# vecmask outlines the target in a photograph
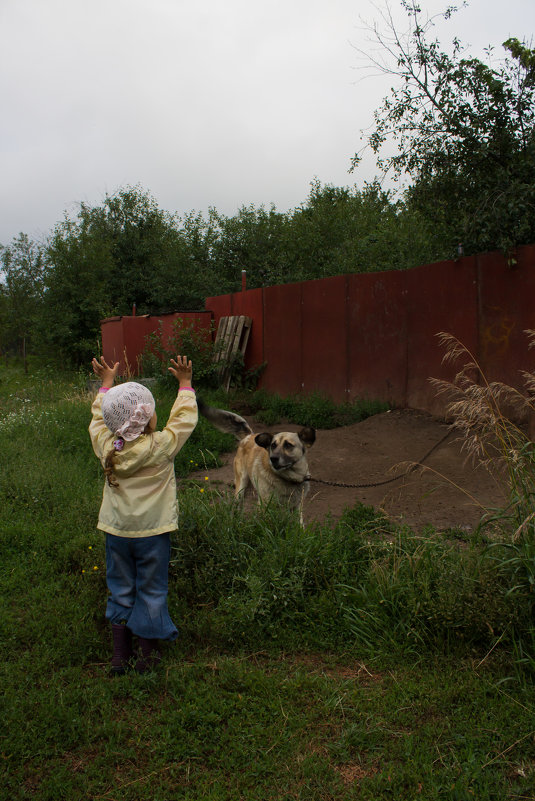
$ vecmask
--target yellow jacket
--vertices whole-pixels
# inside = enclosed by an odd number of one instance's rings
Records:
[[[197,424],[198,416],[195,392],[185,389],[179,391],[164,430],[142,435],[132,442],[125,441],[123,450],[116,453],[114,468],[118,486],[112,487],[105,483],[97,528],[105,532],[124,537],[136,537],[151,536],[176,530],[178,523],[174,458],[186,441]],[[116,438],[104,423],[101,408],[104,393],[98,393],[92,405],[92,419],[89,429],[93,449],[103,466]]]

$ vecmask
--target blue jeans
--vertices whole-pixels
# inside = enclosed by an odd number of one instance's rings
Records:
[[[106,619],[112,623],[119,623],[125,620],[128,627],[135,635],[148,639],[176,640],[178,632],[169,614],[167,605],[168,585],[168,570],[170,555],[170,533],[136,538],[120,537],[106,533],[106,566],[107,584],[110,594],[107,604]]]

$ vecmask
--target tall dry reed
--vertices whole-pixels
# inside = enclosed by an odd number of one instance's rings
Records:
[[[515,597],[521,624],[513,634],[521,657],[518,661],[535,671],[535,628],[532,623],[535,610],[535,448],[530,435],[530,422],[535,412],[535,374],[523,371],[524,392],[499,381],[489,381],[472,353],[454,336],[442,332],[438,337],[446,350],[444,359],[448,362],[463,360],[463,365],[452,382],[437,380],[432,381],[439,392],[448,395],[447,414],[463,439],[463,447],[468,456],[491,472],[496,479],[506,483],[508,501],[503,507],[492,511],[482,521],[482,527],[491,528],[492,541],[484,555],[492,561],[497,572],[506,579],[507,595]],[[529,348],[535,346],[535,331],[525,331],[529,339]]]
[[[457,338],[447,333],[440,333],[438,337],[445,350],[444,363],[463,362],[453,381],[431,379],[438,393],[448,396],[447,416],[462,437],[464,452],[473,463],[484,467],[500,482],[507,482],[509,504],[503,509],[497,510],[494,520],[500,520],[515,541],[534,520],[535,468],[535,450],[529,434],[529,420],[535,413],[535,375],[529,372],[522,372],[525,390],[521,391],[500,381],[489,381],[476,358]],[[535,346],[535,331],[527,331],[531,347]]]

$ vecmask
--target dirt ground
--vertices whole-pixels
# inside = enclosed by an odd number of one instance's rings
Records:
[[[378,484],[406,472],[409,463],[419,462],[436,446],[425,460],[425,469],[412,472],[396,481],[383,485],[357,488],[326,485],[313,480],[304,511],[306,521],[323,520],[330,514],[334,520],[339,518],[345,508],[352,507],[358,502],[384,510],[389,517],[419,530],[429,524],[440,530],[451,528],[474,529],[485,510],[502,505],[505,500],[505,487],[490,476],[487,471],[468,462],[457,434],[444,422],[425,413],[412,410],[392,410],[347,427],[328,430],[318,430],[316,442],[308,454],[311,478],[343,484]],[[233,479],[232,464],[233,454],[227,454],[223,467],[196,474],[201,479],[207,475],[213,484],[230,489]],[[300,430],[296,425],[263,426],[248,418],[254,431]]]

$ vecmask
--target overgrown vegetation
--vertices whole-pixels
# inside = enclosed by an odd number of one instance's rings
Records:
[[[174,540],[170,579],[170,608],[181,629],[178,643],[166,650],[160,674],[109,678],[109,633],[103,619],[106,596],[103,539],[94,528],[102,489],[102,472],[91,451],[87,430],[90,402],[85,375],[36,372],[26,379],[21,368],[0,368],[0,445],[5,458],[0,480],[3,661],[0,666],[3,695],[2,753],[5,797],[44,799],[102,798],[151,799],[354,799],[417,798],[442,799],[530,797],[535,789],[533,711],[533,619],[525,588],[520,593],[515,565],[496,548],[497,531],[459,536],[399,529],[370,507],[349,508],[340,521],[300,528],[293,516],[271,504],[248,516],[207,480],[189,480],[188,473],[214,463],[220,451],[235,444],[202,422],[177,459],[181,528]],[[164,420],[173,398],[170,390],[155,384],[159,417]],[[527,544],[506,529],[499,535],[503,543]]]
[[[482,520],[482,530],[488,532],[491,542],[486,554],[497,576],[506,578],[508,597],[524,610],[527,620],[533,621],[535,609],[535,516],[534,508],[535,488],[535,447],[529,433],[529,422],[535,412],[535,375],[529,372],[524,373],[525,391],[522,392],[499,381],[488,381],[476,358],[456,337],[444,333],[439,336],[446,350],[445,360],[460,363],[460,368],[453,382],[435,381],[436,389],[449,397],[448,414],[463,437],[464,446],[469,457],[506,481],[509,488],[509,504],[504,508],[490,511]],[[520,637],[515,633],[522,664],[535,669],[534,628],[531,623]],[[531,347],[535,346],[535,331],[527,331]],[[522,425],[517,421],[524,419],[528,424]]]
[[[200,328],[179,318],[173,323],[171,331],[164,334],[162,323],[156,332],[146,338],[146,345],[141,358],[142,373],[146,377],[157,379],[160,384],[174,391],[175,379],[169,374],[168,367],[170,360],[179,352],[188,354],[195,366],[195,380],[196,386],[213,390],[221,385],[222,379],[218,362],[221,355],[213,337],[213,330]],[[226,358],[223,362],[225,369],[230,371],[230,382],[233,387],[241,391],[255,389],[264,365],[249,369],[244,367],[244,358],[241,352],[236,352],[229,362]]]
[[[172,390],[175,386],[176,380],[169,373],[168,368],[171,358],[178,353],[187,353],[195,366],[195,380],[197,385],[214,388],[218,386],[217,367],[215,356],[215,348],[212,338],[213,331],[198,329],[194,324],[178,319],[173,324],[171,332],[165,337],[161,322],[157,331],[147,337],[146,344],[142,357],[142,376],[156,378],[160,384]]]

